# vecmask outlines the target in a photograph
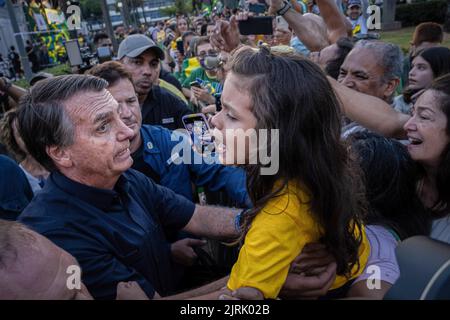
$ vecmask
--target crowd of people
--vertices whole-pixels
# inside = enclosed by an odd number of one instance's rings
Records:
[[[444,33],[441,25],[429,21],[416,27],[407,57],[397,45],[356,35],[354,20],[361,20],[364,1],[316,0],[310,7],[286,0],[246,1],[266,6],[263,15],[282,16],[287,25],[273,25],[273,35],[240,35],[239,24],[258,14],[237,8],[206,16],[178,17],[123,36],[115,53],[110,39],[104,32],[94,37],[95,47],[109,47],[114,59],[99,64],[84,73],[61,76],[40,73],[26,90],[1,77],[0,90],[8,96],[0,121],[0,222],[0,299],[334,299],[343,298],[382,299],[401,275],[395,249],[403,240],[420,235],[450,244],[450,49],[442,46]],[[186,133],[186,119],[193,116],[207,120],[215,151],[203,154],[193,147],[192,135]],[[379,269],[380,286],[374,289],[367,285],[373,266]],[[69,270],[80,270],[78,285],[68,286]],[[259,142],[253,145],[250,131]]]

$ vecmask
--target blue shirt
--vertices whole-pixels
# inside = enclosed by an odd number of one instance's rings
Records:
[[[23,171],[15,161],[6,156],[0,155],[0,219],[11,220],[16,220],[17,216],[23,211],[33,197],[33,192]]]
[[[189,222],[195,209],[195,205],[183,197],[177,195],[170,190],[157,185],[141,173],[131,169],[121,175],[113,190],[98,189],[75,182],[59,173],[52,173],[43,188],[19,217],[20,221],[46,237],[71,254],[77,259],[82,269],[82,279],[95,299],[115,299],[117,283],[121,281],[137,281],[149,297],[153,297],[155,291],[162,295],[170,294],[173,287],[171,272],[170,248],[164,235],[166,229],[181,229]]]
[[[208,163],[201,161],[201,157],[190,148],[189,137],[178,132],[174,132],[158,126],[143,125],[141,129],[141,133],[143,144],[143,156],[145,163],[149,165],[151,169],[159,178],[158,183],[166,187],[190,200],[193,200],[192,191],[192,183],[199,187],[205,187],[212,192],[224,190],[237,206],[244,207],[251,207],[251,203],[246,188],[246,179],[244,170],[236,167],[231,167],[216,163]],[[183,159],[183,150],[189,150],[191,162],[188,164],[183,163],[177,164],[176,159]],[[185,147],[183,148],[176,148],[177,145]],[[175,151],[173,156],[172,154],[173,149]],[[173,135],[174,141],[171,140]]]

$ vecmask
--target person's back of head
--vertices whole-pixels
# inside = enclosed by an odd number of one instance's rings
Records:
[[[82,282],[80,288],[70,288],[67,284],[68,270],[74,270],[74,266],[81,270],[76,259],[43,236],[14,221],[0,220],[0,300],[28,300],[32,299],[45,300],[80,300],[93,299]]]
[[[443,39],[443,29],[441,25],[437,23],[433,22],[425,22],[420,24],[416,27],[413,35],[412,44],[418,46],[425,42],[435,43],[438,44],[442,43]]]
[[[109,37],[106,33],[102,32],[97,33],[94,37],[94,44],[97,46],[102,39],[109,39]]]
[[[122,79],[128,79],[133,84],[132,76],[125,68],[120,62],[114,61],[109,61],[95,66],[88,71],[87,74],[104,79],[108,82],[108,87],[113,86]]]
[[[326,73],[333,78],[337,80],[340,72],[340,68],[349,52],[353,49],[354,43],[351,38],[345,37],[339,39],[336,43],[337,48],[336,53],[333,59],[326,64],[325,69]]]
[[[12,109],[4,114],[0,121],[0,141],[6,148],[9,154],[14,157],[15,160],[19,163],[25,159],[27,155],[25,151],[20,147],[15,137],[14,126],[17,119],[17,109]]]
[[[406,147],[396,140],[385,138],[380,135],[366,131],[356,132],[348,137],[351,144],[351,150],[358,158],[363,172],[366,189],[366,194],[369,205],[369,212],[366,218],[366,223],[380,225],[392,229],[403,239],[416,235],[428,235],[430,230],[429,214],[425,209],[417,195],[417,186],[421,177],[421,172],[419,167],[411,158]]]

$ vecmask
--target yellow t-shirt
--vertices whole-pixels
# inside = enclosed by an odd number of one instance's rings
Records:
[[[277,297],[287,277],[290,265],[307,243],[318,242],[322,234],[321,228],[310,213],[309,199],[305,192],[292,184],[288,184],[287,190],[280,191],[280,195],[271,199],[261,212],[256,215],[246,236],[237,261],[234,265],[227,285],[230,290],[235,290],[244,286],[256,288],[262,292],[265,298],[272,299]],[[362,241],[359,251],[359,259],[360,269],[356,264],[352,271],[351,279],[360,275],[364,269],[370,253],[370,246],[363,227],[362,232]],[[349,279],[342,276],[337,276],[331,290],[343,286]],[[355,231],[357,236],[359,231]]]

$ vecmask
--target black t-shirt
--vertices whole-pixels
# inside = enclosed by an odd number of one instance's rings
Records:
[[[161,68],[160,79],[161,79],[175,86],[178,90],[182,91],[182,87],[180,82],[170,73],[162,69]]]
[[[175,96],[165,89],[158,86],[154,86],[148,95],[142,106],[142,124],[159,125],[171,130],[183,128],[182,118],[184,115],[191,114],[192,112],[187,105],[182,100]]]
[[[32,61],[32,62],[37,60],[37,57],[33,46],[27,46],[25,49],[27,53],[29,60]]]
[[[19,64],[20,62],[20,58],[18,54],[14,51],[10,51],[8,55],[8,57],[14,65],[15,64]]]

